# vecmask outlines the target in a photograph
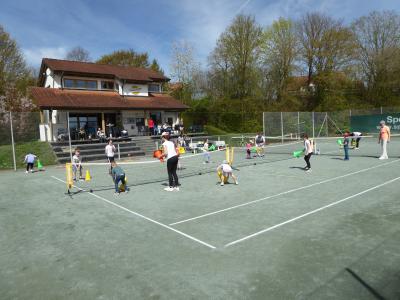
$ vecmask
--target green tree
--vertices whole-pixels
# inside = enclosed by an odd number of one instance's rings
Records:
[[[212,58],[217,59],[222,59],[222,61],[213,61],[214,65],[218,65],[222,66],[228,62],[230,77],[230,85],[231,97],[238,98],[242,98],[256,94],[260,73],[258,68],[262,31],[261,27],[257,24],[253,16],[238,15],[227,29],[221,36],[217,45],[221,49],[216,49],[213,51],[224,55],[217,55]]]
[[[33,77],[33,72],[28,68],[21,52],[15,40],[11,38],[1,25],[0,27],[0,102],[1,100],[0,106],[2,110],[28,110],[32,109],[32,105],[30,104],[30,100],[26,98],[27,94],[27,88],[35,83],[35,79]]]
[[[164,74],[164,72],[161,68],[157,60],[155,59],[154,58],[150,66],[150,69],[159,73]]]
[[[103,55],[100,59],[96,61],[96,63],[105,64],[124,66],[138,67],[145,68],[149,68],[150,66],[147,53],[137,53],[132,48],[128,50],[119,50],[115,51],[110,54]]]
[[[266,87],[272,95],[279,103],[286,96],[287,88],[290,78],[293,74],[296,68],[295,62],[297,58],[299,47],[293,22],[291,20],[281,18],[277,21],[273,22],[273,24],[265,29],[263,36],[262,51],[262,55],[265,67],[267,84]]]

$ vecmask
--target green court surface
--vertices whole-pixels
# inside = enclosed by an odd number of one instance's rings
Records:
[[[360,149],[350,151],[350,161],[343,161],[343,152],[335,142],[320,142],[321,154],[311,158],[313,172],[305,174],[303,158],[292,158],[290,153],[301,148],[301,143],[292,143],[286,147],[267,147],[265,157],[246,160],[244,149],[235,149],[234,171],[239,177],[239,185],[230,184],[220,187],[214,167],[224,159],[225,151],[211,153],[211,164],[203,164],[203,155],[182,157],[181,187],[179,192],[165,192],[166,165],[161,163],[121,165],[126,171],[131,189],[129,193],[114,196],[113,185],[105,165],[87,165],[92,177],[90,182],[78,182],[71,195],[66,194],[65,173],[63,166],[49,167],[44,171],[30,174],[8,171],[1,172],[0,229],[0,285],[1,299],[400,299],[400,140],[390,143],[389,160],[378,160],[379,148],[375,141],[362,143]]]

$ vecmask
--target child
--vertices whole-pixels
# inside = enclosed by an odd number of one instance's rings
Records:
[[[76,181],[77,181],[77,176],[76,176],[79,169],[79,176],[78,180],[82,178],[82,163],[80,155],[80,151],[77,149],[76,148],[75,153],[72,159],[72,168],[74,177],[73,180]]]
[[[24,173],[28,173],[30,171],[32,173],[33,173],[33,169],[35,160],[37,157],[37,156],[31,153],[28,153],[25,157],[24,162],[28,163],[27,164],[26,167],[26,172]]]
[[[304,134],[303,138],[304,140],[304,155],[305,153],[304,159],[306,163],[306,167],[304,168],[306,172],[311,172],[311,168],[310,159],[313,153],[313,144],[309,139],[307,134]]]
[[[252,143],[250,142],[246,144],[246,159],[251,159],[251,153]]]
[[[210,162],[210,158],[209,147],[208,140],[207,138],[204,142],[203,147],[203,151],[204,161],[203,163],[205,164]]]
[[[220,185],[224,187],[225,181],[228,181],[230,175],[234,180],[235,184],[238,185],[238,181],[236,176],[233,174],[232,167],[229,165],[227,160],[224,160],[221,165],[217,167],[217,171],[221,181]]]
[[[125,187],[125,192],[130,190],[126,187],[125,173],[121,167],[117,165],[115,161],[114,161],[111,163],[112,167],[112,175],[115,186],[115,194],[118,195],[120,194],[119,183],[121,180],[122,185]]]
[[[350,144],[349,133],[347,130],[344,135],[344,137],[343,146],[345,155],[344,160],[349,160],[349,148]]]

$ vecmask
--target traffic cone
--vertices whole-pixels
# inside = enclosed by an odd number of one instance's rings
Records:
[[[37,161],[37,167],[39,170],[43,168],[43,166],[39,159]]]
[[[87,170],[86,173],[85,177],[85,181],[90,181],[91,180],[91,176],[89,170]]]

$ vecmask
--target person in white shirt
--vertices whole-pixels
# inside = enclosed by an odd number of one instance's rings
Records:
[[[264,148],[266,141],[264,136],[263,136],[260,131],[255,138],[255,143],[257,148],[257,152],[258,156],[263,157],[264,155]]]
[[[168,187],[163,190],[170,191],[179,191],[179,183],[177,174],[178,158],[178,153],[177,155],[175,144],[171,141],[170,140],[170,136],[168,132],[164,132],[162,133],[163,147],[163,155],[167,160],[167,169],[169,181],[169,187]]]
[[[103,132],[101,128],[98,128],[97,134],[96,134],[100,141],[102,143],[106,141],[106,137],[104,132]]]
[[[37,158],[37,156],[31,153],[28,153],[25,157],[24,162],[26,162],[27,163],[26,168],[26,173],[30,173],[29,172],[33,173],[33,171],[34,163]]]
[[[304,140],[304,155],[305,153],[304,159],[306,162],[306,167],[304,168],[306,171],[307,172],[311,172],[311,168],[310,159],[313,153],[313,145],[312,141],[310,141],[307,134],[304,134],[303,138]]]
[[[359,148],[359,143],[361,139],[362,135],[362,133],[360,132],[353,132],[351,133],[352,139],[351,143],[355,142],[355,149],[358,150]]]
[[[227,160],[224,160],[221,165],[218,166],[217,169],[218,174],[221,181],[220,185],[223,186],[228,180],[230,176],[234,179],[235,184],[238,185],[238,180],[236,176],[233,173],[232,167],[229,164]]]
[[[75,181],[77,180],[77,176],[76,176],[79,170],[79,175],[78,179],[81,179],[82,177],[82,163],[80,155],[80,151],[77,149],[76,148],[74,156],[72,158],[72,168],[74,177],[73,180]]]
[[[207,138],[204,142],[202,150],[203,152],[204,161],[203,163],[205,164],[210,162],[210,158],[209,145],[208,140]]]
[[[111,138],[105,148],[105,153],[107,157],[107,159],[110,164],[109,174],[110,172],[110,175],[112,170],[112,166],[111,163],[115,161],[114,157],[116,149],[114,145],[113,146],[112,141]]]

